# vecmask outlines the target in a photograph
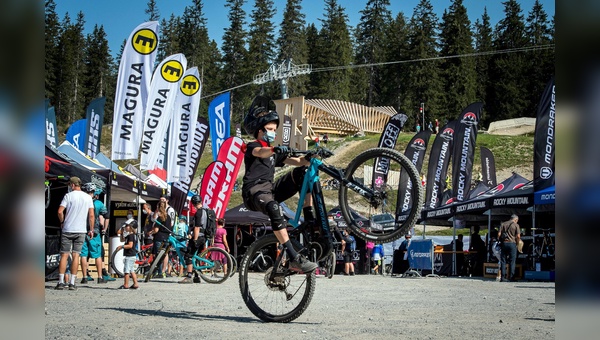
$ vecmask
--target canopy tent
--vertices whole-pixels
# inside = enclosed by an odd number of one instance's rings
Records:
[[[96,161],[104,166],[104,167],[109,169],[115,172],[120,174],[124,174],[132,176],[134,176],[125,172],[125,170],[115,163],[102,153],[101,152],[97,154],[96,153],[95,161]]]
[[[70,177],[75,176],[80,178],[84,183],[89,182],[95,182],[99,187],[104,188],[106,187],[107,180],[106,176],[101,175],[76,163],[57,150],[45,145],[45,175],[46,179],[54,180],[55,179],[62,179],[66,182]]]
[[[137,178],[141,179],[142,181],[146,181],[147,177],[146,175],[141,172],[142,171],[136,168],[131,164],[127,164],[124,169],[130,173]]]
[[[480,181],[469,193],[469,199],[472,199],[477,197],[478,196],[491,189],[490,187],[486,185],[483,181]]]
[[[69,142],[65,140],[57,149],[62,153],[67,156],[74,162],[91,170],[102,170],[107,168],[97,161],[91,159]]]
[[[555,185],[546,188],[538,191],[534,193],[534,202],[536,205],[555,204]]]
[[[270,225],[270,220],[268,216],[260,212],[252,211],[246,208],[243,203],[235,207],[227,210],[224,215],[224,218],[227,225],[242,225],[259,224],[263,224]]]

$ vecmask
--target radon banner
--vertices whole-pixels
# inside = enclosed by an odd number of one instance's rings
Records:
[[[196,172],[199,162],[201,156],[204,151],[209,135],[209,129],[208,122],[205,118],[199,117],[196,123],[190,151],[189,162],[186,167],[186,176],[181,180],[172,183],[171,190],[171,198],[169,202],[177,212],[181,212],[186,203],[186,199]]]
[[[400,132],[401,132],[403,126],[407,119],[406,115],[402,113],[398,113],[391,117],[387,123],[380,137],[378,147],[394,149]],[[386,157],[380,157],[376,159],[372,179],[372,187],[376,190],[385,187],[387,182],[389,161]]]
[[[58,144],[57,129],[56,120],[56,116],[54,107],[49,106],[49,102],[47,99],[46,102],[45,118],[46,124],[46,145],[51,146],[49,147],[57,148]]]
[[[555,83],[554,76],[548,83],[538,105],[534,141],[534,185],[535,191],[542,190],[555,184],[555,124],[556,106]]]
[[[451,121],[442,127],[434,140],[430,153],[427,175],[425,209],[430,210],[439,207],[442,200],[443,193],[446,189],[446,177],[448,168],[453,151],[453,145],[456,121]]]
[[[213,160],[216,160],[223,142],[230,136],[230,92],[221,94],[211,101],[209,105],[208,114],[212,147]]]
[[[493,187],[497,185],[496,172],[495,163],[495,159],[492,151],[487,148],[482,146],[480,149],[481,161],[482,182],[488,187]]]
[[[431,136],[431,130],[426,130],[418,133],[412,138],[408,144],[404,153],[416,168],[418,173],[420,173],[422,168],[424,158],[427,148],[428,142]],[[421,185],[421,183],[412,183],[409,178],[407,171],[402,171],[400,177],[399,198],[397,202],[400,206],[400,209],[396,208],[397,211],[400,210],[403,216],[407,216],[412,207],[413,199],[411,196],[412,185]],[[421,209],[421,206],[416,208]]]
[[[452,166],[452,180],[453,198],[459,202],[467,200],[471,184],[473,163],[477,134],[477,128],[483,106],[480,102],[472,104],[465,108],[459,116],[454,137],[454,148]]]
[[[105,97],[95,98],[88,106],[86,113],[87,124],[86,135],[86,141],[84,151],[85,154],[93,160],[100,151],[100,145],[102,129],[104,117],[104,106],[106,101]]]
[[[164,146],[163,141],[167,132],[175,102],[175,98],[179,89],[179,82],[182,78],[187,67],[187,61],[184,55],[180,53],[166,57],[156,68],[151,82],[145,114],[145,119],[141,147],[141,156],[140,169],[145,170],[153,169],[157,166],[160,153]]]
[[[136,27],[130,35],[124,47],[119,67],[114,104],[112,144],[112,151],[111,156],[112,160],[137,159],[139,154],[139,147],[143,129],[144,115],[153,70],[159,41],[158,34],[158,22],[153,21],[144,23]]]
[[[224,216],[240,167],[243,162],[246,146],[242,139],[237,137],[230,137],[224,141],[219,151],[217,161],[223,163],[226,174],[223,181],[218,185],[219,192],[215,200],[213,196],[211,208],[215,210],[216,216],[220,218]]]
[[[201,92],[201,85],[199,73],[196,66],[187,70],[180,82],[179,89],[176,99],[170,126],[169,136],[172,136],[168,151],[167,168],[167,182],[174,182],[184,179],[187,175],[187,168],[191,154],[192,140],[199,109]]]

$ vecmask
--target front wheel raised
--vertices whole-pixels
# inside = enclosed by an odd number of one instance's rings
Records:
[[[307,308],[313,296],[316,282],[316,278],[314,272],[303,274],[296,274],[286,269],[287,265],[281,261],[277,261],[264,272],[250,272],[251,261],[257,252],[262,252],[266,256],[277,259],[280,251],[276,236],[271,234],[255,241],[248,249],[242,259],[239,271],[239,282],[241,295],[246,305],[253,314],[265,322],[289,322],[299,317]]]

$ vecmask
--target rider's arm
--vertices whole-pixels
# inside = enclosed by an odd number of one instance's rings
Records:
[[[310,161],[303,157],[288,157],[290,158],[286,158],[283,162],[285,164],[295,166],[306,166],[310,165]]]
[[[255,157],[262,158],[266,158],[270,157],[275,153],[273,149],[273,147],[268,146],[266,147],[257,147],[252,150],[252,155]]]

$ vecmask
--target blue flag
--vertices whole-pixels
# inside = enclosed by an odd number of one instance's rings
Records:
[[[226,92],[213,99],[209,105],[208,112],[209,123],[212,146],[213,160],[217,159],[218,152],[222,144],[230,135],[230,92]]]
[[[66,140],[76,147],[80,151],[84,152],[85,147],[87,123],[87,119],[81,119],[76,121],[71,125],[67,131],[66,136]]]

